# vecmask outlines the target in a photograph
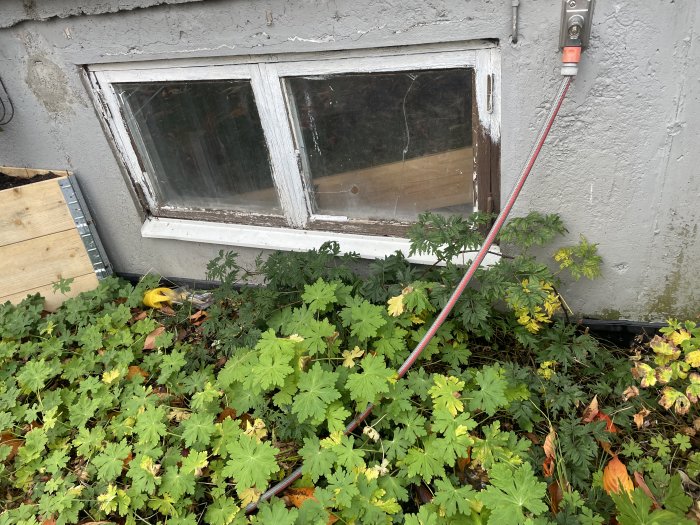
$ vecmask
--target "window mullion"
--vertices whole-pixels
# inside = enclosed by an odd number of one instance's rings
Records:
[[[305,227],[309,216],[308,205],[297,161],[297,156],[290,127],[280,80],[274,64],[250,65],[252,85],[263,129],[268,143],[273,173],[273,177],[283,211],[290,225],[298,228]]]
[[[497,212],[499,205],[498,185],[493,185],[493,177],[491,176],[493,155],[492,146],[493,142],[492,127],[495,101],[497,96],[493,74],[492,54],[488,51],[476,53],[476,60],[474,94],[475,99],[473,119],[474,145],[475,160],[474,167],[475,197],[476,210],[482,212]]]

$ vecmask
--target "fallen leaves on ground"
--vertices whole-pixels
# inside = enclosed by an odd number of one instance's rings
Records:
[[[305,501],[309,499],[317,500],[314,495],[315,489],[314,487],[301,487],[299,488],[291,488],[286,490],[284,498],[292,505],[297,508],[300,508]],[[330,514],[326,525],[331,525],[339,519],[332,514]]]
[[[638,429],[641,429],[644,425],[645,418],[650,414],[649,410],[645,408],[642,408],[638,413],[634,414],[633,419]]]
[[[545,459],[543,463],[544,476],[548,477],[553,475],[556,456],[555,441],[556,437],[556,433],[553,427],[550,427],[550,431],[545,440],[543,447],[545,454]]]
[[[155,348],[155,339],[165,331],[165,326],[161,325],[148,334],[145,339],[143,349],[146,350],[151,350]]]
[[[614,493],[619,493],[622,489],[628,493],[632,492],[634,489],[633,483],[628,473],[626,466],[621,462],[617,456],[613,456],[604,469],[602,480],[604,490],[609,494]]]

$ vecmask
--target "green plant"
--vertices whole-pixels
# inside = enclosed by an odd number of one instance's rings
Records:
[[[672,319],[668,321],[668,325],[660,330],[661,334],[654,337],[648,344],[653,353],[652,359],[638,360],[632,370],[633,376],[639,380],[642,388],[662,387],[658,403],[667,410],[672,410],[679,415],[697,415],[700,397],[700,328],[692,321],[681,322]]]
[[[209,277],[222,282],[206,315],[185,304],[168,313],[142,307],[143,293],[159,283],[151,276],[134,286],[116,279],[105,279],[96,290],[68,300],[55,314],[42,314],[39,297],[0,306],[0,510],[0,525],[99,521],[226,525],[250,523],[279,524],[339,523],[478,524],[599,524],[616,514],[626,516],[646,503],[635,491],[629,501],[610,498],[601,488],[601,472],[614,446],[645,476],[662,509],[679,515],[687,505],[668,469],[683,464],[690,473],[699,463],[692,453],[694,442],[679,432],[635,434],[630,409],[642,396],[620,403],[629,371],[626,354],[606,348],[557,317],[559,276],[526,252],[566,231],[558,217],[533,214],[510,222],[501,239],[521,251],[477,272],[476,286],[470,288],[407,376],[398,380],[395,371],[423,335],[464,271],[451,258],[481,242],[488,216],[447,219],[426,213],[413,230],[412,250],[433,253],[445,266],[415,267],[398,254],[361,269],[354,255],[342,256],[334,243],[304,254],[274,254],[251,270],[240,268],[234,255],[223,252],[208,266]],[[246,517],[242,508],[302,463],[303,478],[281,498],[262,503],[257,514]],[[347,437],[343,432],[348,421],[370,403],[376,404],[372,417]],[[590,270],[599,262],[593,244],[575,250]],[[593,397],[606,409],[580,413]],[[658,460],[643,455],[652,448],[663,453]],[[248,284],[250,278],[263,279],[264,286]],[[545,435],[556,447],[541,447]]]

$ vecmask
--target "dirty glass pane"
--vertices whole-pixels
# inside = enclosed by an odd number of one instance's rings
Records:
[[[235,210],[277,214],[281,213],[278,197],[273,184],[269,157],[250,82],[246,80],[218,80],[214,81],[195,81],[124,83],[113,85],[123,107],[127,124],[140,158],[154,183],[160,205],[179,208],[194,208],[216,210]]]
[[[419,212],[430,210],[448,214],[469,214],[473,208],[472,97],[472,69],[459,69],[380,73],[366,73],[286,78],[286,86],[294,107],[292,111],[305,169],[312,182],[312,196],[317,214],[346,216],[350,218],[406,221],[415,220]]]

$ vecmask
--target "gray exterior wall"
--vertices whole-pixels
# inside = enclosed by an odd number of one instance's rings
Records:
[[[4,1],[0,16],[0,74],[15,105],[15,119],[0,132],[0,164],[72,170],[77,174],[112,262],[120,272],[155,272],[170,276],[203,278],[206,264],[220,246],[140,238],[141,218],[80,75],[81,64],[165,58],[317,51],[498,38],[502,53],[502,191],[505,198],[526,157],[560,79],[557,43],[560,0],[521,0],[519,42],[510,44],[511,1],[483,0],[205,0],[200,2],[139,0],[89,2],[74,0]],[[580,73],[514,213],[523,215],[531,210],[560,213],[570,230],[568,242],[575,242],[581,232],[598,246],[604,259],[603,276],[598,281],[571,283],[562,291],[574,310],[592,316],[652,320],[671,315],[696,317],[699,311],[700,243],[698,237],[700,182],[700,86],[699,5],[696,0],[597,0],[591,47],[585,52]],[[251,261],[260,251],[237,249],[244,261]]]

